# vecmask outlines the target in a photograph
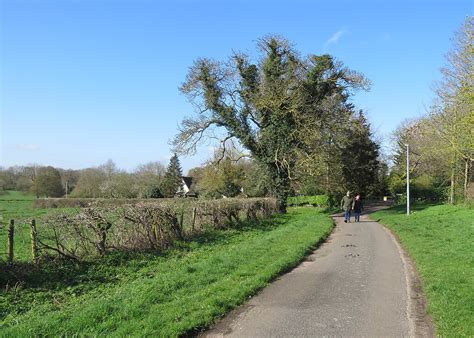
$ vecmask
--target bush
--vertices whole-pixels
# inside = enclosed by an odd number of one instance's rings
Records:
[[[56,212],[52,215],[45,216],[41,222],[43,231],[39,235],[39,243],[43,251],[47,253],[78,260],[96,255],[102,255],[111,250],[160,250],[170,246],[177,240],[185,240],[196,233],[205,231],[208,226],[215,228],[223,228],[231,224],[238,224],[246,220],[251,221],[268,217],[277,212],[278,208],[276,200],[271,198],[250,198],[248,199],[195,200],[185,199],[170,199],[138,201],[113,205],[97,201],[80,210]]]
[[[438,182],[432,177],[428,175],[422,175],[410,180],[410,200],[421,202],[439,202],[445,200],[447,195],[450,188],[442,184],[442,182]],[[393,191],[397,192],[395,198],[396,204],[406,204],[406,181],[402,180],[398,180],[398,186],[396,190]]]
[[[313,196],[299,196],[289,197],[288,200],[288,205],[290,206],[307,205],[311,205],[324,208],[327,208],[331,206],[331,198],[327,195],[315,195]]]

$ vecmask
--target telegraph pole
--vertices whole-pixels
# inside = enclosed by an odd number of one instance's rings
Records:
[[[409,166],[409,144],[406,144],[406,159],[407,181],[406,185],[407,201],[407,215],[411,214],[410,213],[410,185]]]

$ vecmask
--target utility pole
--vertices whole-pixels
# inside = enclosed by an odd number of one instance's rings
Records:
[[[406,144],[406,164],[407,176],[406,174],[407,180],[406,186],[407,200],[407,215],[411,214],[410,213],[410,185],[409,166],[409,144]]]

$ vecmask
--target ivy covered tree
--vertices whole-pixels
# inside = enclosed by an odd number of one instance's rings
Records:
[[[175,153],[171,158],[164,177],[161,188],[161,192],[164,196],[169,198],[173,197],[177,194],[180,189],[182,185],[182,170],[178,156]]]
[[[328,123],[334,124],[333,120],[325,115],[329,110],[324,108],[331,102],[334,106],[344,104],[352,89],[366,87],[368,83],[362,76],[344,67],[329,55],[301,57],[288,41],[279,37],[271,36],[259,40],[258,47],[261,57],[254,62],[245,54],[234,53],[226,63],[207,59],[198,59],[191,68],[181,90],[196,107],[198,115],[182,122],[180,132],[173,141],[176,151],[186,154],[195,152],[199,142],[211,137],[220,137],[222,145],[230,139],[236,139],[243,148],[247,149],[252,157],[267,174],[272,192],[279,200],[281,212],[286,212],[286,202],[290,189],[290,182],[295,167],[298,152],[310,152],[314,149],[308,149],[305,139],[308,133],[317,132]]]

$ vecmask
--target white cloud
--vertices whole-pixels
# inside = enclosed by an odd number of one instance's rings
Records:
[[[349,32],[345,29],[340,29],[340,30],[334,33],[326,42],[324,47],[326,48],[330,45],[335,44],[337,44],[342,37],[344,35]]]
[[[17,150],[28,151],[36,151],[40,150],[40,146],[35,144],[18,144],[14,146]]]

